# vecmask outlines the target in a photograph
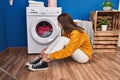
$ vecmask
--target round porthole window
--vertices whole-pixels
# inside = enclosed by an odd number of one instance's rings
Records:
[[[54,41],[57,37],[58,35],[59,37],[59,33],[60,31],[56,23],[55,22],[54,23],[52,19],[48,18],[39,18],[37,19],[31,24],[30,33],[33,39],[34,40],[40,44],[45,44],[43,45],[48,44],[49,44]]]
[[[39,36],[43,38],[49,37],[52,33],[53,29],[51,24],[49,22],[45,21],[42,21],[38,23],[36,27],[36,31]]]

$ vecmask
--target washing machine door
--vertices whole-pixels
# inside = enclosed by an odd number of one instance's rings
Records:
[[[30,32],[33,39],[40,44],[48,44],[55,40],[59,35],[58,33],[60,29],[57,28],[59,28],[57,24],[57,22],[52,22],[55,21],[50,19],[50,18],[38,18],[40,19],[36,19],[32,24],[30,29],[32,29],[30,31],[32,32]]]

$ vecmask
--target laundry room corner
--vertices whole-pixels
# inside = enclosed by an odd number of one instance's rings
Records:
[[[120,80],[120,0],[0,0],[0,80]],[[107,3],[107,8],[112,1],[113,7],[108,11],[103,11],[103,3]],[[106,31],[102,31],[101,20],[108,22]]]

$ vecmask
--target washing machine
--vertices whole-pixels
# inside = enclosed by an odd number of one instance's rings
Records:
[[[59,14],[60,16],[61,12],[61,7],[26,7],[26,11],[27,23],[27,40],[28,54],[35,54],[40,53],[43,49],[48,47],[58,36],[61,36],[61,30],[59,26],[58,25],[57,18]]]

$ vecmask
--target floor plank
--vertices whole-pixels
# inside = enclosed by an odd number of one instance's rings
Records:
[[[42,71],[38,71],[32,72],[34,71],[29,71],[25,65],[26,62],[39,55],[28,55],[27,52],[27,48],[18,49],[11,48],[13,49],[8,49],[4,51],[4,52],[0,54],[0,67],[11,73],[12,75],[16,76],[16,79],[19,80],[120,80],[120,52],[120,48],[118,48],[119,51],[116,53],[100,53],[98,54],[94,53],[93,58],[92,60],[85,64],[80,64],[76,62],[70,57],[65,59],[53,61],[48,64],[50,69]],[[12,80],[11,77],[7,76],[6,74],[1,71],[0,72],[0,80]]]

